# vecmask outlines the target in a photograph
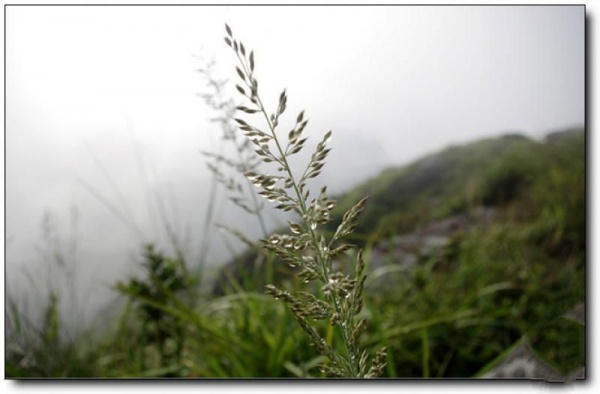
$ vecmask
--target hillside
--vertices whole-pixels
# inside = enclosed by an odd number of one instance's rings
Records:
[[[344,212],[365,196],[369,196],[367,208],[360,218],[353,241],[363,246],[404,233],[410,233],[435,222],[461,215],[475,215],[482,209],[494,207],[505,208],[516,202],[524,203],[542,191],[552,181],[550,169],[554,170],[556,176],[563,175],[577,185],[581,205],[574,204],[575,211],[568,218],[574,228],[570,231],[574,234],[583,230],[585,146],[585,137],[583,129],[569,129],[549,134],[544,141],[539,142],[515,133],[458,146],[453,146],[427,156],[409,165],[386,170],[338,198],[332,221],[326,225],[324,231],[335,231]],[[254,270],[255,252],[247,251],[242,257],[224,266],[237,278]],[[536,208],[543,210],[545,201],[535,201]],[[579,247],[583,247],[583,240],[579,239]],[[563,198],[560,192],[556,199]]]
[[[543,163],[534,161],[547,150],[559,150],[573,139],[583,135],[583,130],[570,130],[549,135],[546,142],[540,143],[518,134],[510,134],[497,138],[483,140],[460,146],[453,146],[425,157],[407,166],[388,169],[340,198],[336,213],[337,220],[356,201],[366,195],[369,195],[369,205],[356,232],[366,234],[375,234],[380,237],[386,234],[410,230],[419,225],[432,220],[440,219],[459,212],[465,212],[479,205],[490,206],[505,204],[519,195],[526,185],[530,185]],[[333,221],[330,226],[331,230],[337,226],[338,221]],[[548,141],[554,141],[553,146]]]
[[[371,343],[382,342],[395,349],[390,364],[389,376],[503,376],[494,369],[514,349],[539,357],[541,367],[531,367],[529,371],[546,371],[535,377],[549,379],[566,378],[584,363],[585,316],[580,317],[585,296],[585,186],[585,133],[582,128],[551,133],[541,142],[514,134],[448,148],[403,167],[389,169],[339,198],[335,218],[326,228],[334,232],[342,213],[364,196],[369,195],[368,207],[361,217],[354,242],[363,246],[370,259],[371,273],[367,281],[369,312],[381,331],[372,334]],[[225,267],[215,290],[217,294],[228,293],[232,282],[240,288],[260,292],[264,283],[284,283],[291,279],[290,268],[264,257],[258,266],[255,253],[250,251],[241,259]],[[576,306],[580,312],[578,320],[566,318]],[[427,349],[427,367],[420,355]]]

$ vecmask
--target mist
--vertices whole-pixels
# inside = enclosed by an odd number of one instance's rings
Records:
[[[210,250],[200,250],[211,179],[201,152],[218,150],[221,130],[209,120],[215,115],[197,95],[206,91],[206,82],[196,70],[214,58],[218,77],[235,80],[234,57],[223,41],[224,22],[255,52],[258,78],[266,106],[273,109],[283,88],[288,94],[288,123],[304,108],[310,121],[306,132],[314,145],[327,130],[333,130],[332,152],[319,182],[338,195],[389,167],[405,164],[444,147],[515,131],[537,139],[552,130],[584,124],[584,6],[422,7],[396,6],[382,7],[179,7],[7,6],[6,13],[6,280],[8,289],[22,299],[35,299],[34,290],[44,294],[43,285],[68,291],[60,269],[52,268],[48,242],[67,251],[77,279],[71,302],[87,305],[76,319],[86,324],[115,299],[114,282],[135,274],[142,244],[152,242],[172,254],[167,225],[180,239],[192,266],[206,252],[209,266],[217,267],[242,250],[243,244],[211,227]],[[255,219],[228,202],[225,192],[220,193],[214,221],[239,229],[255,240],[261,235]],[[267,212],[270,230],[285,222],[285,218]],[[234,83],[229,83],[229,93],[235,98]]]

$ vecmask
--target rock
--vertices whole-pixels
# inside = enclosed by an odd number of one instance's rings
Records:
[[[487,227],[492,220],[496,217],[497,211],[493,208],[480,207],[475,209],[469,214],[457,214],[444,219],[428,223],[420,229],[412,233],[396,236],[390,239],[379,242],[373,248],[371,255],[371,267],[375,269],[390,263],[398,264],[406,268],[411,268],[415,266],[419,258],[431,256],[449,243],[450,237],[458,232],[474,226]]]
[[[566,379],[560,375],[557,371],[538,358],[533,351],[526,338],[522,338],[519,345],[513,351],[508,354],[504,360],[490,371],[482,376],[483,379],[538,379],[548,381],[565,381]]]
[[[512,351],[492,369],[481,377],[484,379],[523,379],[542,380],[548,382],[568,382],[568,381],[585,379],[585,366],[580,366],[568,375],[563,375],[536,356],[526,337],[522,337],[513,351]],[[581,302],[563,316],[580,322],[583,326],[585,323],[585,304]]]

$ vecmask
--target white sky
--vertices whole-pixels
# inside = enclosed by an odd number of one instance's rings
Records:
[[[171,214],[181,230],[189,222],[196,238],[202,221],[208,175],[198,151],[212,149],[217,130],[205,120],[212,115],[195,94],[203,90],[203,81],[195,70],[202,65],[194,55],[216,58],[221,75],[234,78],[232,53],[222,40],[226,21],[246,46],[256,51],[257,77],[267,104],[274,104],[281,90],[287,87],[289,117],[306,108],[313,140],[333,128],[332,153],[323,179],[335,191],[342,191],[391,165],[403,164],[448,146],[514,130],[538,137],[552,130],[584,124],[584,9],[580,7],[200,7],[7,7],[6,12],[6,205],[7,275],[15,275],[15,267],[30,266],[40,255],[30,246],[40,243],[39,225],[45,209],[56,213],[66,233],[70,206],[77,206],[80,213],[80,256],[90,283],[110,283],[121,276],[129,254],[138,252],[137,240],[92,196],[82,188],[79,178],[115,199],[97,161],[107,170],[149,239],[160,236],[147,214],[147,188],[173,193]],[[135,158],[136,143],[148,169],[149,186],[141,181]],[[251,223],[224,206],[221,217],[243,227]]]

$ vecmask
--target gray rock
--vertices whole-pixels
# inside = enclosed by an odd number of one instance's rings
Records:
[[[512,351],[492,369],[481,377],[484,379],[520,379],[543,380],[547,382],[568,382],[568,381],[585,379],[585,366],[581,366],[577,368],[571,373],[565,376],[560,373],[536,356],[526,337],[523,337],[513,351]],[[581,302],[563,316],[570,318],[579,322],[583,325],[585,324],[585,304]]]

